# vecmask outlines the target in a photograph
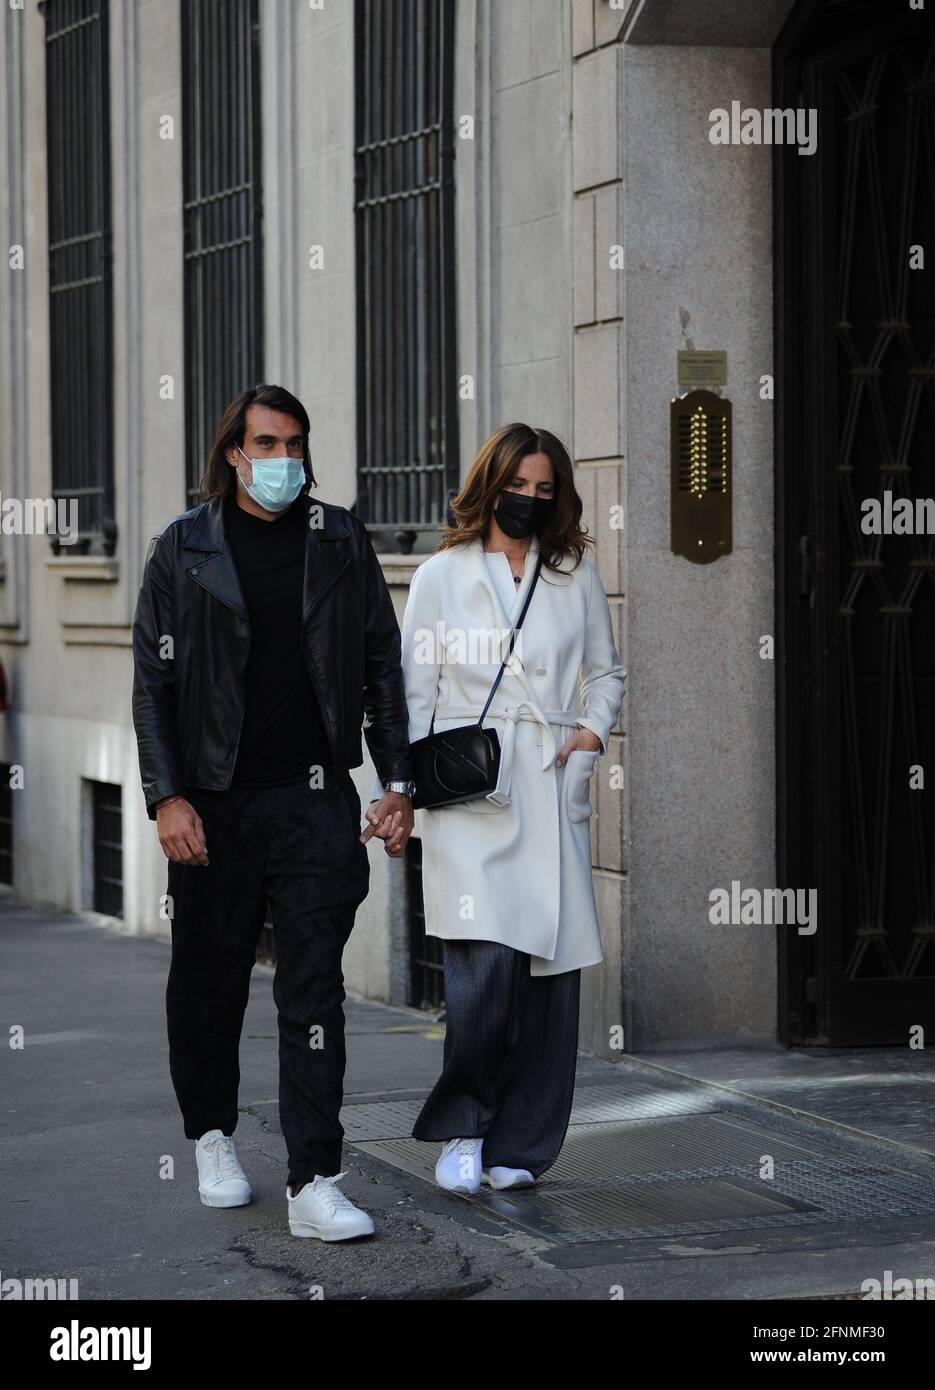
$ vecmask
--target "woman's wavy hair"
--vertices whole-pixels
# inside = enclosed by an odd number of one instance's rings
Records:
[[[234,491],[236,485],[235,471],[226,459],[226,450],[235,445],[243,447],[247,423],[246,414],[249,407],[256,404],[287,414],[299,422],[303,436],[303,466],[310,486],[317,485],[312,468],[308,442],[310,423],[306,409],[295,396],[283,387],[273,384],[258,384],[243,391],[228,404],[219,421],[208,462],[199,484],[199,494],[202,501],[217,497],[223,497]]]
[[[438,548],[443,549],[487,538],[495,500],[514,476],[523,457],[540,451],[550,458],[554,469],[555,503],[539,534],[540,551],[544,568],[557,569],[565,556],[574,555],[574,568],[580,563],[587,546],[594,543],[581,524],[583,503],[575,488],[571,458],[563,443],[551,432],[521,423],[512,423],[499,428],[481,447],[459,493],[451,500],[450,509],[456,524],[447,526]]]

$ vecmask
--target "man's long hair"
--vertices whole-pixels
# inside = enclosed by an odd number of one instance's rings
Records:
[[[299,400],[285,388],[274,384],[259,384],[245,390],[231,401],[220,418],[207,466],[200,481],[199,492],[202,500],[225,496],[233,492],[236,486],[235,470],[226,459],[226,450],[235,445],[243,447],[246,430],[246,411],[253,404],[264,406],[291,416],[300,424],[303,436],[303,465],[309,485],[317,485],[312,469],[308,440],[310,425],[308,414]]]
[[[523,457],[540,452],[551,458],[554,474],[554,505],[539,534],[540,551],[544,567],[555,569],[565,556],[574,555],[574,568],[579,564],[588,545],[593,545],[593,540],[581,526],[583,504],[574,484],[572,461],[563,443],[551,432],[521,423],[513,423],[500,428],[483,444],[474,461],[463,486],[450,505],[457,524],[447,527],[438,548],[444,549],[486,538],[496,498],[512,479]]]

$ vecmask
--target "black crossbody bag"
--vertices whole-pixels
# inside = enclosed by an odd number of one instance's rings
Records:
[[[523,607],[511,635],[509,646],[477,723],[435,733],[433,712],[429,735],[410,744],[414,768],[415,791],[412,802],[414,809],[443,807],[482,797],[495,788],[498,780],[501,750],[497,730],[483,728],[483,721],[501,680],[518,632],[525,617],[539,577],[542,561],[540,555]]]

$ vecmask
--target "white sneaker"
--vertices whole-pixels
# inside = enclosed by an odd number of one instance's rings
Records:
[[[233,1138],[225,1135],[221,1129],[215,1129],[202,1135],[194,1147],[199,1178],[199,1195],[202,1203],[212,1207],[233,1207],[249,1204],[252,1197],[251,1185],[239,1162]]]
[[[504,1189],[534,1185],[536,1180],[532,1173],[524,1169],[516,1169],[504,1166],[494,1166],[489,1169],[484,1169],[483,1178],[490,1186],[496,1189]]]
[[[468,1194],[476,1192],[481,1184],[483,1137],[453,1138],[446,1143],[436,1163],[435,1174],[438,1185],[449,1191]]]
[[[336,1185],[338,1180],[347,1174],[343,1172],[333,1176],[315,1176],[314,1180],[305,1184],[296,1196],[291,1195],[289,1183],[286,1189],[290,1232],[300,1237],[316,1237],[325,1241],[337,1241],[373,1234],[375,1230],[374,1222],[368,1214],[356,1207]]]

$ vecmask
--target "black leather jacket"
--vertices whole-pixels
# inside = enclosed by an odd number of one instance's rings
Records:
[[[189,786],[224,791],[231,785],[244,713],[244,675],[250,644],[249,617],[224,528],[222,499],[214,498],[171,520],[149,546],[132,632],[134,671],[132,704],[143,790],[150,819],[155,819],[155,803]],[[320,703],[335,765],[345,770],[363,764],[361,729],[366,712],[364,735],[381,780],[408,780],[413,776],[400,654],[400,633],[386,581],[364,524],[345,508],[303,496],[299,505],[318,509],[308,530],[304,582],[303,654]]]

